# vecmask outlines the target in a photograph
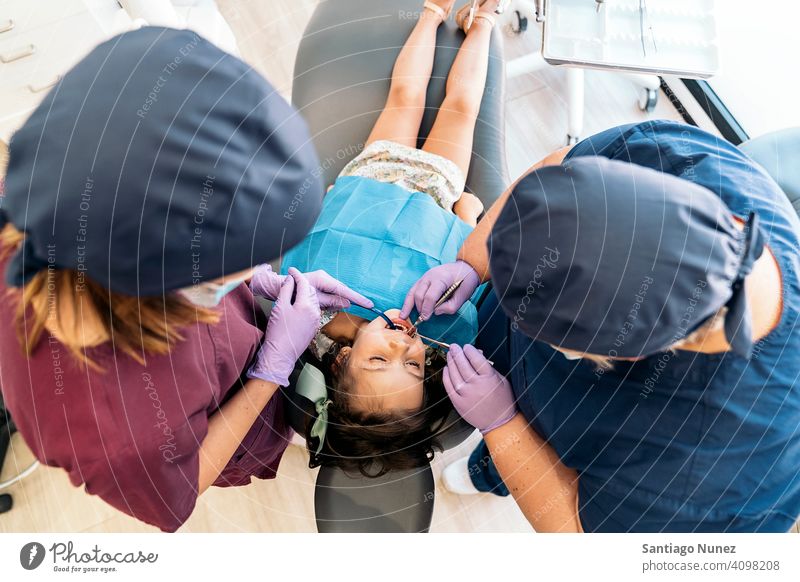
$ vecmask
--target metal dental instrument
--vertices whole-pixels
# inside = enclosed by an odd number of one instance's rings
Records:
[[[449,344],[424,336],[418,333],[414,334],[423,341],[429,342],[435,345],[449,350],[450,346]]]
[[[450,299],[455,292],[460,286],[464,281],[464,277],[451,285],[444,293],[434,306],[434,310]],[[415,329],[423,320],[420,315],[414,323],[413,326]]]
[[[445,343],[422,335],[416,332],[416,336],[425,341],[433,344],[441,348],[450,349],[450,344]],[[491,365],[495,365],[492,361],[487,359],[487,362]]]

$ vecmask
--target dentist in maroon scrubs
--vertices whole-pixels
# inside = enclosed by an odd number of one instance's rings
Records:
[[[316,219],[322,199],[317,160],[301,117],[253,69],[188,31],[145,28],[114,38],[94,50],[55,87],[12,140],[5,195],[0,198],[0,369],[0,384],[6,404],[27,444],[42,463],[66,469],[71,481],[125,513],[167,531],[177,530],[192,513],[199,495],[210,486],[236,486],[274,477],[290,434],[279,389],[317,330],[321,307],[345,307],[351,300],[369,307],[370,303],[323,273],[277,275],[265,264],[301,240]],[[254,292],[276,301],[268,323],[255,299]]]

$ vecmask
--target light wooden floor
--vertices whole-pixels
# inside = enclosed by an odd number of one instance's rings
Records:
[[[234,489],[212,489],[202,496],[193,515],[180,531],[195,532],[314,532],[313,489],[316,472],[308,469],[305,453],[292,445],[284,456],[277,479]],[[30,476],[7,491],[14,496],[15,506],[11,512],[0,516],[0,531],[55,532],[134,532],[154,530],[112,509],[99,500],[70,485],[65,472],[61,470],[41,467]],[[221,10],[236,34],[243,57],[262,73],[288,98],[290,94],[294,54],[306,22],[316,4],[316,0],[217,0]],[[549,152],[565,144],[566,124],[563,71],[552,69],[541,74],[515,80],[509,84],[507,134],[510,173],[514,178]],[[487,495],[461,497],[446,493],[439,484],[439,476],[446,463],[468,453],[478,439],[474,435],[466,444],[437,457],[434,463],[437,491],[432,530],[438,532],[525,532],[531,529],[512,501]],[[647,118],[636,106],[637,90],[630,82],[609,74],[588,72],[586,82],[587,103],[585,135],[619,124]],[[15,435],[0,481],[25,468],[33,458],[19,436]],[[537,47],[538,33],[530,32],[525,37],[507,38],[507,52],[509,57]],[[678,118],[675,109],[663,98],[652,117]]]

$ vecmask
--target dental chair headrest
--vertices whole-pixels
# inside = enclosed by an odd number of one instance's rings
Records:
[[[316,364],[316,358],[307,352],[299,359],[291,376],[289,386],[282,389],[289,402],[287,409],[288,420],[293,429],[303,437],[311,437],[308,448],[313,454],[309,465],[315,467],[321,465],[319,457],[327,434],[328,411],[331,401],[328,397],[329,386],[325,374]],[[436,437],[444,451],[462,443],[475,429],[461,418],[456,411],[452,410],[445,423],[445,429]]]

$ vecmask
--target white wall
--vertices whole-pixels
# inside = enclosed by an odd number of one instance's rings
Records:
[[[800,3],[795,0],[716,0],[718,20],[722,70],[720,75],[710,80],[710,84],[751,138],[770,131],[792,126],[800,126],[800,30]]]

